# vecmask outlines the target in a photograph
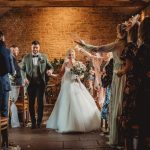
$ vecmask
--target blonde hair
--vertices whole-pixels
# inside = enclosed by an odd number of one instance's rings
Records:
[[[66,58],[68,58],[69,55],[72,51],[73,55],[73,59],[75,59],[75,50],[73,49],[68,49],[66,54]]]

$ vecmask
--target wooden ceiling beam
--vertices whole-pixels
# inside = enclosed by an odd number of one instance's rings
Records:
[[[113,7],[112,9],[112,13],[118,13],[126,15],[132,15],[138,12],[141,8],[142,7],[127,7],[129,8],[125,7]]]
[[[138,6],[144,7],[147,3],[143,1],[139,1],[132,3],[134,2],[127,0],[129,1],[119,0],[41,0],[22,0],[0,0],[0,7],[94,7],[92,6],[99,7],[122,7],[120,6],[127,7],[140,7]]]

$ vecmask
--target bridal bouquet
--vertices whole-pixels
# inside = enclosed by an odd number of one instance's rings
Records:
[[[81,62],[78,61],[74,63],[72,69],[71,67],[71,72],[73,76],[74,78],[75,76],[75,79],[79,76],[85,75],[84,74],[86,70],[86,66]]]

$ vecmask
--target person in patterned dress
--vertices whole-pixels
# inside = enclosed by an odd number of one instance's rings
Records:
[[[128,24],[132,23],[130,19],[127,24],[127,28],[128,42],[120,57],[123,61],[124,63],[124,67],[120,70],[117,73],[118,77],[120,77],[125,74],[126,74],[126,82],[125,87],[123,92],[122,111],[121,115],[119,117],[118,115],[119,130],[120,144],[123,144],[128,150],[132,149],[132,134],[131,136],[132,130],[132,126],[135,122],[134,123],[135,117],[134,118],[135,112],[135,99],[137,92],[138,83],[133,73],[133,64],[137,50],[138,31],[138,27],[139,27],[138,23],[133,23],[132,26],[128,27]]]
[[[108,129],[108,119],[109,107],[111,92],[111,86],[113,71],[113,58],[111,58],[108,63],[105,67],[105,74],[102,76],[101,81],[102,79],[102,84],[103,88],[106,88],[105,97],[104,103],[102,108],[101,115],[101,128],[103,125],[103,121],[105,121],[105,128],[106,132],[103,133],[107,133]]]

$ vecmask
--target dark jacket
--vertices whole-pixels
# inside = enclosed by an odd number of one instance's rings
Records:
[[[16,73],[15,78],[14,76],[14,81],[13,81],[15,85],[22,85],[22,79],[21,70],[20,66],[19,66],[17,61],[15,57],[13,55],[13,61]]]
[[[150,118],[145,116],[148,116],[150,113],[150,81],[150,77],[147,76],[147,73],[150,72],[150,45],[146,44],[142,44],[138,50],[133,67],[133,70],[138,81],[140,81],[139,84],[138,90],[136,98],[136,105],[137,107],[136,112],[137,120],[139,124],[144,130],[143,130],[145,135],[148,137],[150,137]]]
[[[15,71],[13,61],[13,59],[9,49],[6,48],[4,43],[1,40],[0,43],[0,95],[1,93],[1,92],[5,91],[9,91],[11,89],[10,87],[10,83],[8,75],[8,73],[13,74]]]
[[[138,80],[139,78],[140,80],[140,88],[145,89],[150,89],[150,78],[146,75],[149,71],[150,73],[150,45],[144,44],[139,47],[141,48],[139,48],[135,58],[133,70],[134,73]]]
[[[113,60],[112,58],[106,66],[105,65],[105,70],[106,74],[104,76],[103,74],[101,78],[102,84],[102,85],[105,89],[107,86],[111,86],[112,79],[113,73]]]

